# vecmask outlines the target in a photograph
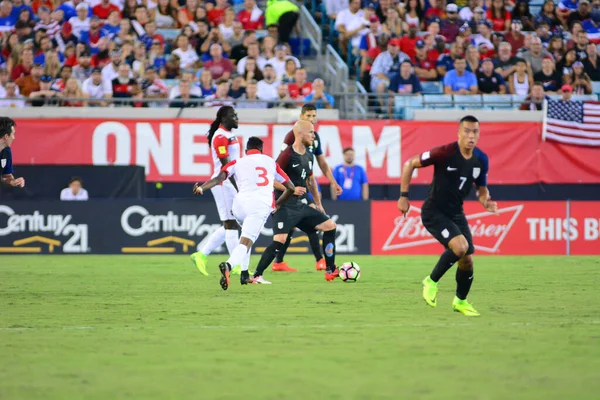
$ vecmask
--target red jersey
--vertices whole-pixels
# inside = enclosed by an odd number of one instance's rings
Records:
[[[237,16],[237,20],[242,23],[244,30],[259,30],[263,28],[265,21],[263,13],[256,6],[255,9],[250,12],[245,9],[239,12]]]
[[[487,19],[492,22],[493,26],[493,31],[500,32],[505,31],[505,22],[506,20],[510,20],[512,19],[510,11],[506,10],[505,9],[505,13],[504,18],[494,18],[492,14],[492,10],[488,8],[487,13]]]
[[[99,4],[92,8],[92,10],[93,14],[97,16],[101,19],[104,20],[108,19],[109,14],[113,11],[120,11],[119,7],[111,3],[109,3],[108,7],[104,7],[103,4]]]
[[[416,57],[412,59],[411,59],[413,63],[414,66],[428,71],[433,70],[437,69],[436,68],[437,59],[431,59],[428,57],[425,59],[420,59]],[[420,77],[420,81],[426,81],[429,79],[421,78]]]
[[[218,62],[213,61],[215,60],[210,60],[204,63],[204,68],[210,70],[211,73],[214,80],[218,79],[226,72],[232,73],[233,67],[231,61],[228,59],[223,58]]]
[[[27,76],[31,74],[31,68],[27,68],[23,65],[21,64],[17,64],[19,65],[14,66],[11,73],[11,79],[14,81],[23,76]]]
[[[292,83],[288,84],[288,88],[289,92],[291,98],[295,99],[301,97],[305,97],[309,95],[312,91],[312,83],[308,82],[305,82],[300,88],[296,83]]]
[[[207,12],[207,18],[211,25],[215,27],[224,22],[225,10],[225,8],[221,9],[220,9],[216,7]]]

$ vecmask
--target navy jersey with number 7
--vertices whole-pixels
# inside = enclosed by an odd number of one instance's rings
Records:
[[[10,147],[7,147],[1,151],[0,152],[0,176],[2,175],[6,175],[13,174],[12,153]]]

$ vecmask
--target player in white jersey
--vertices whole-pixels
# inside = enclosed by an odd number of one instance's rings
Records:
[[[232,177],[211,189],[215,201],[220,219],[224,224],[209,236],[201,250],[192,254],[191,258],[202,275],[208,275],[206,268],[207,256],[225,242],[229,253],[233,252],[239,241],[238,234],[239,227],[232,213],[233,200],[236,194],[237,187],[234,179]],[[232,130],[238,128],[238,117],[233,107],[223,106],[218,110],[216,118],[211,124],[208,134],[208,140],[214,165],[212,178],[215,178],[226,164],[241,157],[241,145]],[[234,272],[239,273],[240,267],[236,264]]]
[[[246,156],[238,160],[234,160],[225,165],[215,177],[200,186],[196,183],[194,187],[194,193],[201,196],[206,190],[216,187],[227,179],[235,176],[239,191],[235,197],[233,205],[233,213],[235,217],[242,225],[242,233],[238,244],[230,255],[229,259],[219,265],[222,277],[220,283],[223,290],[228,290],[231,267],[241,264],[241,276],[240,281],[242,285],[249,283],[271,283],[260,277],[250,279],[248,269],[252,245],[258,237],[266,221],[273,211],[274,207],[278,207],[289,199],[294,192],[295,187],[287,175],[271,157],[262,154],[263,142],[259,137],[250,137],[247,143],[246,150]],[[286,190],[275,203],[273,188],[275,181],[283,184]]]

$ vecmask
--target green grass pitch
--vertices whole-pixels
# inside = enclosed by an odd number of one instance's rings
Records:
[[[0,399],[471,399],[598,399],[600,395],[600,257],[475,257],[475,279],[470,299],[483,316],[475,320],[453,312],[450,307],[455,288],[453,269],[441,281],[437,309],[428,308],[420,296],[420,282],[437,260],[433,257],[408,257],[340,256],[338,262],[353,260],[363,267],[359,283],[326,282],[309,256],[289,256],[288,261],[302,270],[297,274],[267,273],[273,285],[241,287],[236,277],[227,293],[219,289],[216,257],[211,258],[211,277],[201,277],[186,256],[5,256],[0,257]]]

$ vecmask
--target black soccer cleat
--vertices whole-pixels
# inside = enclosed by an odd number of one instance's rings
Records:
[[[230,273],[231,267],[227,262],[223,262],[219,264],[219,269],[221,273],[221,275],[220,284],[223,290],[227,290],[229,285],[230,279]]]
[[[249,272],[247,271],[241,271],[240,281],[241,285],[246,285],[248,284],[250,279]]]

